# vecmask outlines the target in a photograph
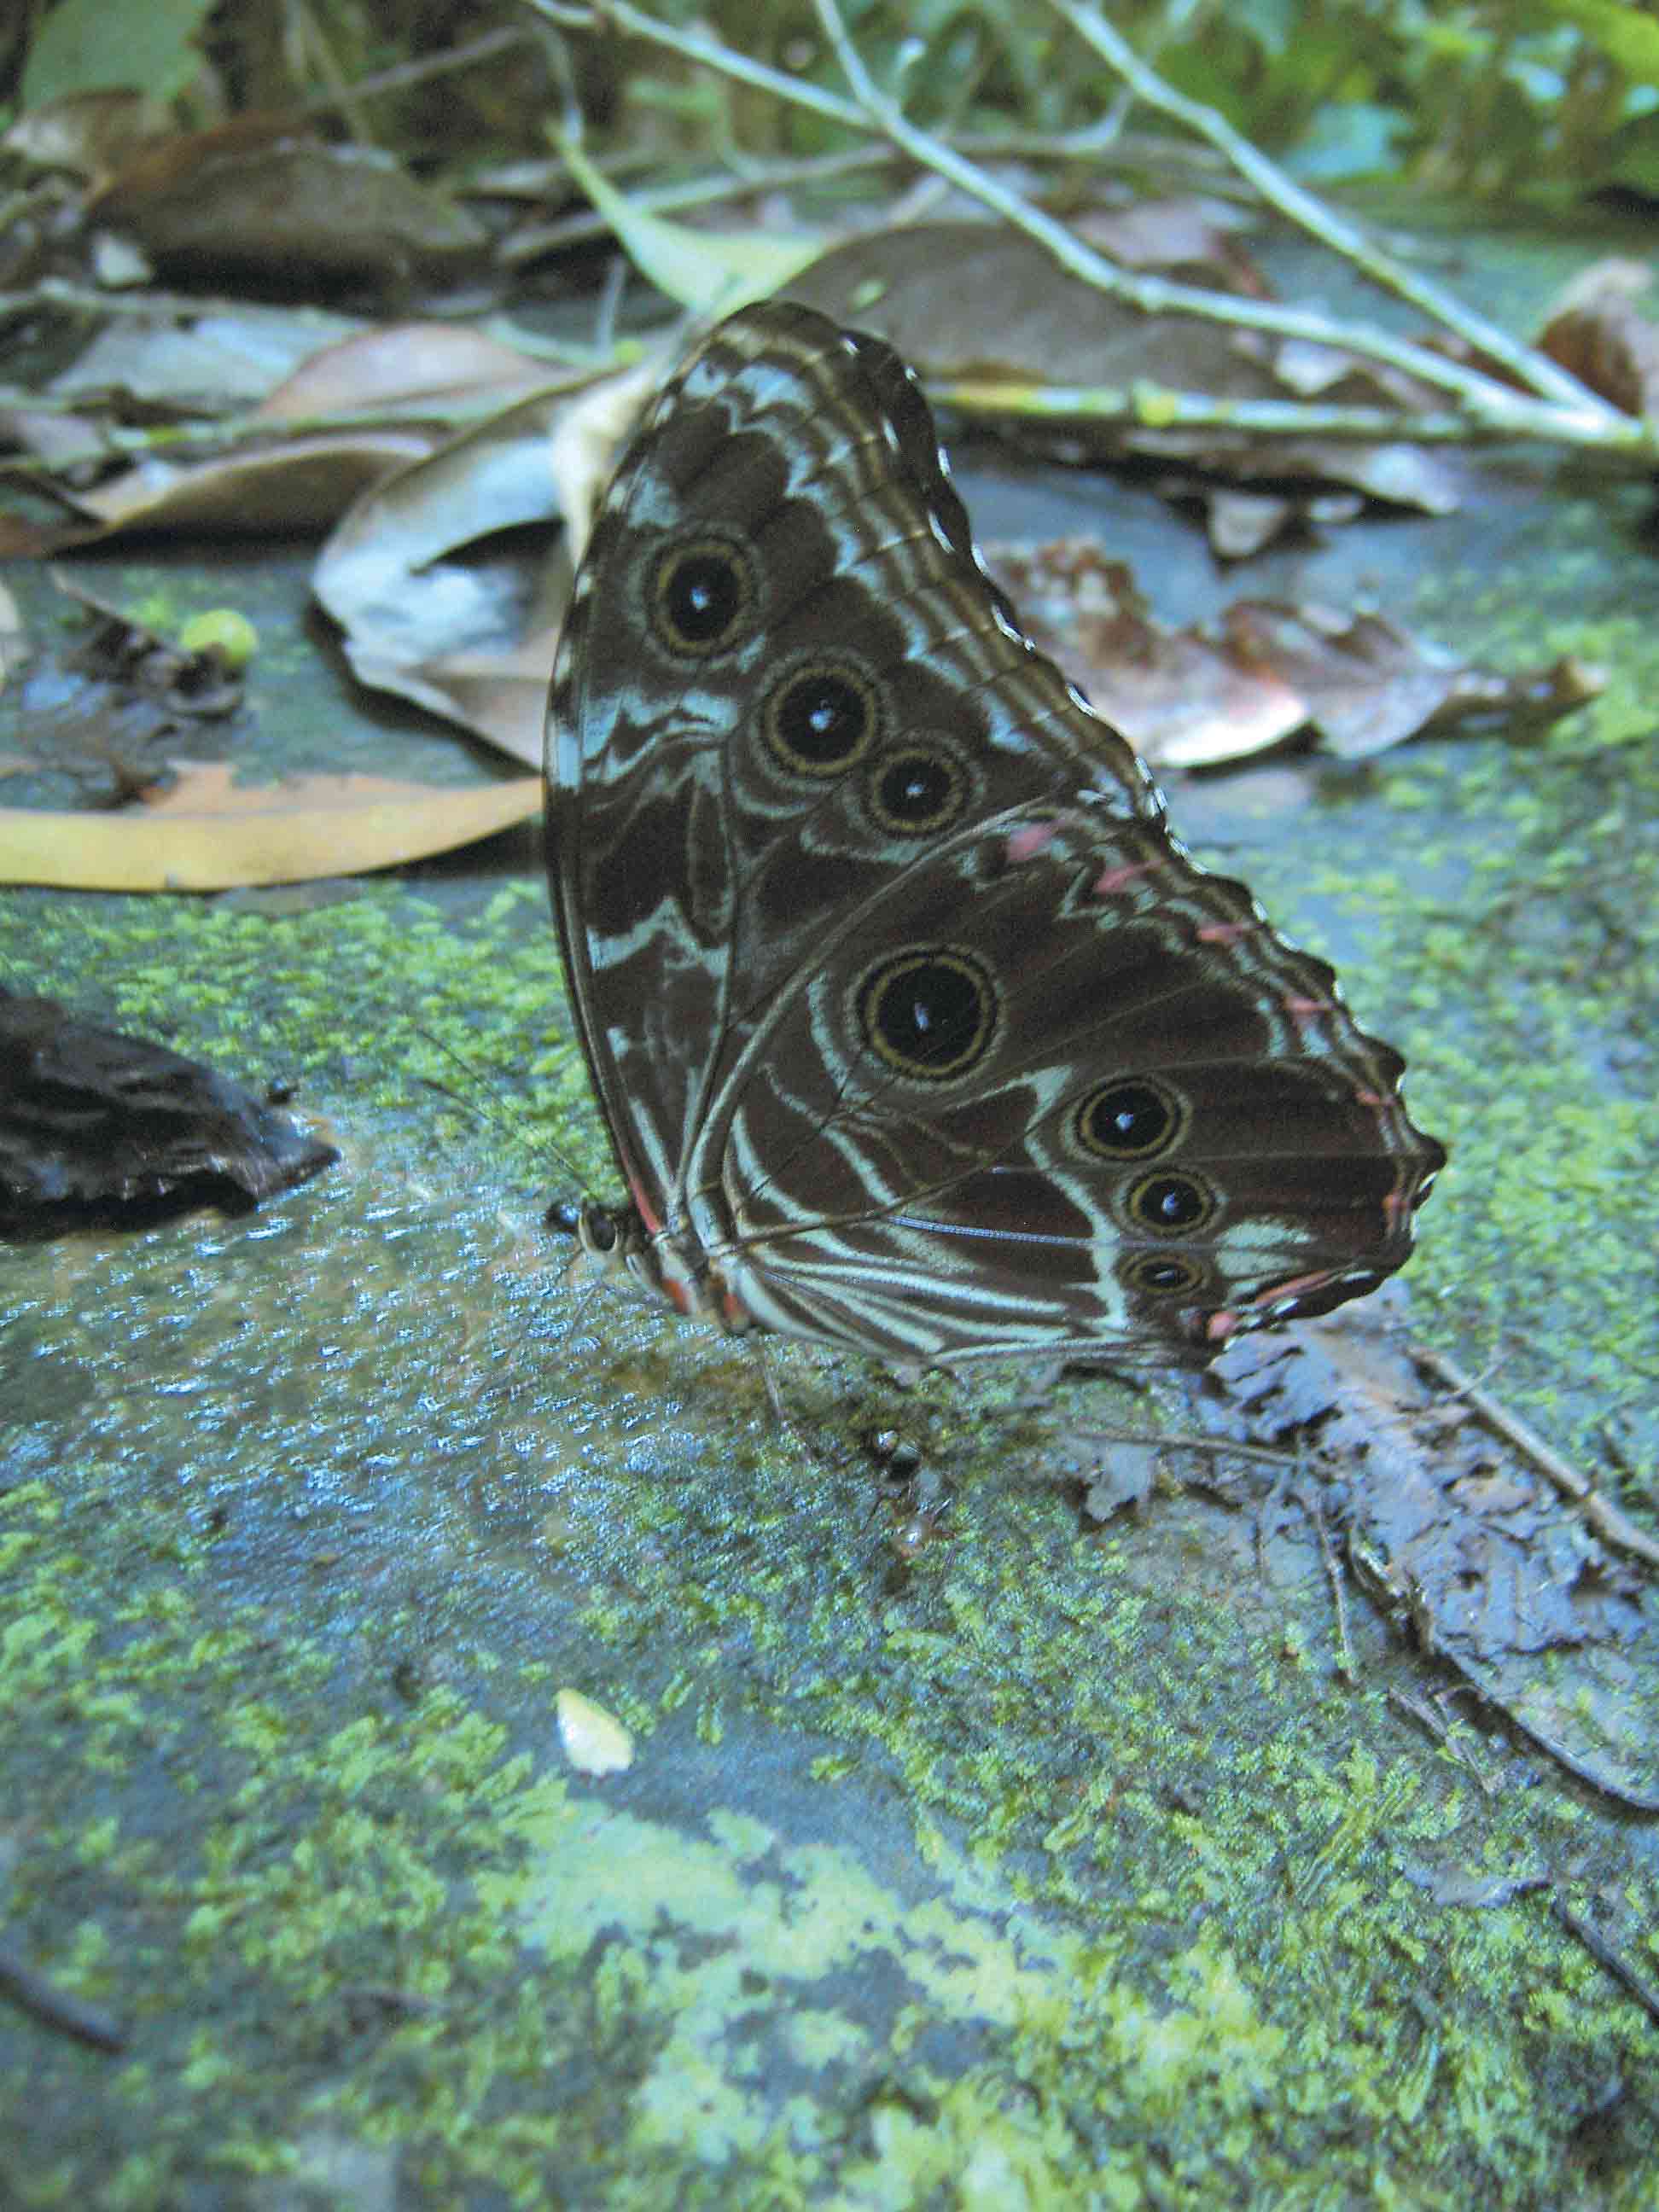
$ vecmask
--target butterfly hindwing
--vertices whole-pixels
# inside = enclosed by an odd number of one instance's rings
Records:
[[[1396,1054],[1357,1030],[1325,965],[1279,939],[1242,887],[1199,871],[1167,835],[1161,801],[1130,749],[1028,643],[980,565],[918,388],[889,348],[775,302],[720,325],[664,394],[624,459],[595,526],[556,668],[549,739],[550,866],[573,994],[612,1137],[647,1233],[739,1318],[890,1356],[958,1361],[1019,1348],[1203,1351],[1270,1312],[1322,1310],[1390,1273],[1409,1251],[1411,1215],[1443,1155],[1404,1115]]]

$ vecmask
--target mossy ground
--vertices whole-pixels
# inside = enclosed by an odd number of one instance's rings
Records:
[[[100,2056],[0,2012],[0,2194],[24,2207],[714,2205],[1650,2206],[1659,2194],[1659,2032],[1528,1890],[1486,1910],[1436,1903],[1436,1871],[1555,1872],[1659,1980],[1654,1839],[1461,1717],[1440,1748],[1387,1693],[1428,1694],[1432,1674],[1358,1607],[1361,1688],[1342,1685],[1313,1540],[1256,1555],[1249,1515],[1163,1497],[1137,1522],[1091,1528],[1063,1477],[1089,1425],[1157,1416],[1099,1382],[896,1392],[860,1366],[779,1359],[796,1433],[777,1432],[743,1348],[609,1303],[574,1310],[535,1222],[553,1145],[603,1186],[604,1146],[563,1018],[541,884],[446,873],[273,921],[222,903],[8,897],[0,909],[0,971],[258,1079],[283,1073],[345,1147],[341,1169],[258,1215],[17,1250],[0,1259],[6,1398],[0,1410],[0,1859],[10,1951],[128,2025],[125,2054]],[[1529,750],[1489,740],[1419,749],[1346,786],[1243,866],[1280,921],[1336,951],[1363,1018],[1409,1053],[1414,1112],[1453,1148],[1412,1270],[1416,1326],[1479,1365],[1564,1449],[1596,1455],[1606,1423],[1639,1447],[1655,1376],[1651,1080],[1656,608],[1611,561],[1628,519],[1599,498],[1548,508],[1579,568],[1440,580],[1470,649],[1513,662],[1573,649],[1610,665],[1607,703]],[[959,1486],[942,1540],[899,1558],[855,1437],[896,1412]],[[569,1771],[553,1731],[553,1692],[573,1683],[636,1731],[635,1766],[605,1781]],[[466,1088],[453,1051],[502,1099],[482,1127],[441,1092]]]

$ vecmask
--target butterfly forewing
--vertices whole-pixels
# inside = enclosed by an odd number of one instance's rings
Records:
[[[1380,1280],[1407,1255],[1413,1213],[1444,1155],[1406,1118],[1395,1054],[1352,1023],[1328,967],[1276,936],[1243,887],[1197,870],[1165,832],[1162,803],[1132,751],[1026,641],[979,563],[917,386],[888,347],[775,302],[720,325],[662,397],[623,462],[596,524],[557,658],[549,726],[550,864],[573,996],[618,1159],[670,1279],[695,1278],[727,1316],[887,1356],[957,1362],[1018,1350],[1198,1352],[1278,1312],[1320,1310]]]

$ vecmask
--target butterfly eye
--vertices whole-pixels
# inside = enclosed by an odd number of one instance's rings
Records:
[[[876,690],[862,676],[843,666],[818,665],[796,672],[774,693],[763,711],[763,729],[773,753],[785,768],[815,778],[838,775],[862,757],[879,725]]]
[[[905,951],[868,971],[857,994],[859,1026],[865,1043],[897,1073],[917,1079],[937,1082],[958,1077],[976,1065],[989,1050],[996,1029],[997,999],[991,980],[978,961],[959,950],[939,948]]]
[[[620,1233],[617,1221],[612,1215],[597,1206],[585,1204],[580,1209],[578,1219],[578,1229],[582,1242],[590,1252],[600,1255],[609,1254],[616,1249]]]
[[[1217,1211],[1217,1200],[1203,1182],[1187,1174],[1159,1174],[1143,1176],[1132,1186],[1124,1202],[1129,1217],[1137,1226],[1162,1234],[1188,1233],[1208,1224]]]
[[[752,573],[746,557],[724,538],[709,537],[673,548],[659,556],[651,582],[650,603],[653,635],[670,652],[683,657],[708,658],[726,648],[742,631],[756,599]]]
[[[872,811],[881,827],[896,835],[934,833],[950,825],[962,813],[969,794],[969,777],[951,753],[934,746],[909,745],[884,757],[872,778],[870,793]]]
[[[1141,1079],[1113,1083],[1092,1091],[1077,1109],[1072,1124],[1076,1140],[1084,1151],[1107,1160],[1123,1161],[1150,1158],[1169,1150],[1184,1129],[1188,1114],[1183,1103],[1161,1085]]]
[[[1175,1297],[1196,1291],[1206,1278],[1202,1264],[1189,1257],[1143,1254],[1132,1257],[1121,1270],[1121,1278],[1127,1287],[1160,1297]]]

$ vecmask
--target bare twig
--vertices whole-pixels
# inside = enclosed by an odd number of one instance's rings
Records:
[[[1042,394],[1031,386],[962,385],[939,395],[975,410],[1148,419],[1187,428],[1224,423],[1261,433],[1421,439],[1526,438],[1650,457],[1659,445],[1655,425],[1615,410],[1571,378],[1406,270],[1283,176],[1218,118],[1181,99],[1076,0],[1053,0],[1070,23],[1121,70],[1136,94],[1203,133],[1261,195],[1373,278],[1508,365],[1531,389],[1521,392],[1471,367],[1372,327],[1346,327],[1315,312],[1210,290],[1119,268],[943,137],[919,128],[872,81],[834,0],[815,0],[819,19],[856,98],[851,101],[754,61],[706,33],[666,26],[627,0],[526,0],[526,4],[564,28],[614,27],[863,133],[872,130],[1033,239],[1069,274],[1145,314],[1179,313],[1324,346],[1388,365],[1453,397],[1461,413],[1405,415],[1383,410],[1329,410],[1279,402],[1243,404],[1157,389]]]
[[[1158,76],[1096,9],[1082,6],[1078,0],[1049,0],[1049,4],[1119,76],[1144,104],[1177,120],[1213,146],[1269,205],[1343,258],[1351,261],[1380,288],[1406,301],[1504,366],[1534,391],[1571,410],[1605,406],[1570,374],[1386,254],[1358,228],[1307,192],[1227,124],[1219,112],[1187,99]]]
[[[1239,1456],[1260,1462],[1280,1469],[1300,1464],[1299,1455],[1226,1437],[1185,1432],[1165,1432],[1150,1429],[1089,1428],[1073,1432],[1078,1440],[1092,1443],[1121,1443],[1163,1449],[1190,1449],[1218,1457]]]
[[[1566,1902],[1559,1887],[1552,1894],[1552,1906],[1556,1917],[1602,1967],[1625,1988],[1656,2023],[1659,2023],[1659,1990],[1645,1980],[1623,1955]]]
[[[45,2025],[86,2045],[113,2055],[126,2048],[125,2033],[112,2018],[27,1968],[7,1954],[0,1951],[0,1993]]]
[[[1262,434],[1461,445],[1510,441],[1525,434],[1547,440],[1560,434],[1559,412],[1547,403],[1520,400],[1494,419],[1459,414],[1261,399],[1240,399],[1176,391],[1142,379],[1129,386],[1072,386],[974,378],[954,380],[931,378],[927,392],[935,403],[966,415],[1006,418],[1015,414],[1023,421],[1127,422],[1157,429],[1232,428]],[[1652,444],[1652,431],[1638,418],[1620,416],[1609,428],[1609,435],[1589,441],[1613,449],[1647,450]]]
[[[1410,1354],[1416,1364],[1446,1384],[1454,1395],[1541,1474],[1562,1493],[1580,1507],[1586,1522],[1610,1544],[1651,1565],[1659,1566],[1659,1543],[1634,1524],[1620,1509],[1595,1489],[1587,1478],[1444,1354],[1413,1344]]]
[[[1301,1499],[1316,1528],[1323,1565],[1331,1592],[1337,1632],[1339,1652],[1338,1671],[1348,1686],[1357,1686],[1359,1679],[1350,1638],[1342,1569],[1332,1545],[1316,1492]]]

